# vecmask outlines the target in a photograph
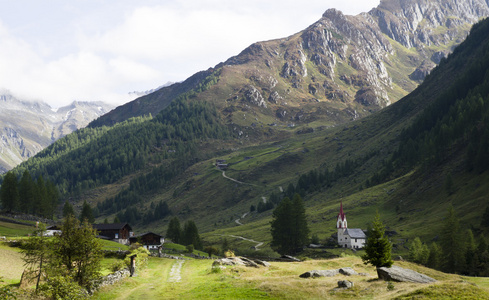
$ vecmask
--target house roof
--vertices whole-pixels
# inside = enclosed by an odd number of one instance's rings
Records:
[[[144,236],[150,234],[152,234],[159,237],[160,238],[164,237],[160,235],[152,232],[147,232],[145,233],[144,233],[132,236],[131,238],[136,238]]]
[[[115,223],[113,224],[94,224],[92,225],[94,229],[101,231],[102,230],[117,230],[121,229],[127,225],[131,231],[132,227],[127,223]]]
[[[350,236],[350,238],[365,239],[366,239],[366,236],[362,229],[356,228],[347,228],[344,234]]]

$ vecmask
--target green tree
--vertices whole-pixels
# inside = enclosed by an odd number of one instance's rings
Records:
[[[45,235],[46,227],[43,223],[39,223],[38,229],[36,229],[30,237],[26,241],[21,251],[23,255],[23,259],[25,263],[27,273],[25,274],[29,277],[36,280],[36,294],[39,289],[39,285],[41,278],[48,263],[49,252],[52,247],[50,247],[50,243],[48,239]]]
[[[473,276],[477,275],[477,265],[479,264],[479,260],[477,250],[477,246],[473,233],[471,229],[467,229],[465,236],[465,258],[466,270],[465,274]]]
[[[222,241],[221,250],[222,248],[222,254],[224,257],[224,253],[229,250],[230,250],[230,248],[227,238],[224,238]]]
[[[121,223],[120,220],[118,216],[115,216],[112,223],[114,224]]]
[[[5,176],[2,183],[0,190],[0,197],[2,204],[3,209],[9,212],[18,209],[19,200],[19,196],[17,178],[13,172],[9,171]]]
[[[198,231],[197,227],[194,221],[193,220],[189,220],[185,223],[182,237],[182,241],[184,245],[193,245],[195,249],[199,250],[203,249],[201,240]]]
[[[428,259],[427,264],[428,267],[436,269],[440,269],[442,261],[443,256],[443,252],[441,248],[436,242],[432,242],[432,243],[429,249],[429,255]]]
[[[452,205],[450,205],[447,210],[447,215],[445,219],[440,236],[440,240],[444,255],[443,262],[444,262],[443,267],[444,271],[453,273],[457,272],[462,271],[464,264],[465,264],[464,247],[463,241],[460,232],[459,220],[456,216]]]
[[[34,205],[35,197],[36,190],[34,182],[29,172],[26,170],[23,174],[19,183],[19,192],[20,206],[20,210],[25,213],[33,213],[33,209],[32,206]]]
[[[98,277],[100,273],[102,254],[102,246],[100,240],[96,237],[97,233],[86,220],[81,224],[74,216],[70,215],[64,221],[61,228],[62,233],[54,238],[53,245],[53,253],[48,273],[51,275],[62,275],[71,278],[81,286],[87,288],[91,288],[92,280]]]
[[[174,217],[170,220],[169,225],[166,233],[166,237],[173,241],[175,243],[180,243],[181,238],[182,234],[182,231],[178,217]]]
[[[365,250],[365,254],[362,257],[362,259],[365,264],[369,263],[378,268],[381,267],[388,267],[392,266],[393,262],[391,258],[391,252],[392,246],[390,242],[385,234],[385,227],[381,221],[378,211],[372,223],[369,227],[367,233],[367,239],[364,250]]]
[[[271,228],[272,239],[271,248],[281,254],[294,254],[302,251],[302,247],[308,243],[309,228],[308,227],[303,202],[299,194],[295,194],[292,201],[288,197],[284,198],[274,211],[272,215]]]
[[[427,245],[421,242],[422,241],[418,238],[420,237],[415,237],[409,249],[409,259],[414,262],[421,264],[426,265],[428,260],[429,254],[429,249]]]
[[[89,204],[85,201],[84,202],[82,207],[82,211],[80,215],[80,220],[82,223],[85,219],[91,224],[93,224],[95,220],[92,209]]]
[[[63,218],[65,218],[71,215],[74,216],[75,216],[74,208],[73,207],[69,202],[67,199],[63,207],[62,215],[63,213]]]

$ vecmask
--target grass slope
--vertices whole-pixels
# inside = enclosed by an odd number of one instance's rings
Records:
[[[169,282],[172,267],[178,261],[167,259],[151,258],[147,268],[140,272],[137,277],[129,278],[118,284],[102,289],[94,295],[94,299],[213,299],[352,299],[410,299],[414,297],[421,299],[487,299],[489,295],[487,288],[489,278],[480,278],[477,283],[469,283],[465,277],[446,274],[406,262],[396,263],[402,267],[413,269],[438,280],[435,284],[393,283],[394,289],[388,290],[386,282],[377,280],[375,268],[364,265],[358,257],[349,256],[330,260],[311,260],[299,263],[274,262],[270,268],[227,267],[224,271],[213,271],[211,267],[212,261],[204,260],[189,260],[184,262],[181,269],[181,282]],[[327,278],[309,279],[298,278],[300,274],[312,270],[336,269],[342,267],[352,267],[358,272],[366,272],[368,276],[348,276],[339,275]],[[354,288],[347,290],[334,290],[338,280],[349,280],[354,282]]]

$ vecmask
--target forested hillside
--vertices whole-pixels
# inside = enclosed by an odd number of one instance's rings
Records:
[[[474,26],[467,40],[435,68],[422,84],[408,96],[380,111],[364,118],[339,126],[334,126],[313,114],[300,113],[302,108],[310,109],[314,105],[307,101],[295,108],[299,115],[295,123],[286,125],[290,119],[277,124],[265,106],[256,107],[249,99],[260,99],[251,89],[238,91],[223,83],[233,79],[229,74],[243,70],[238,66],[213,69],[191,90],[181,94],[157,115],[132,118],[109,127],[97,124],[68,136],[49,147],[14,170],[17,179],[27,169],[34,179],[41,175],[59,188],[62,201],[68,200],[76,204],[86,201],[95,209],[98,221],[116,216],[122,221],[165,233],[171,214],[183,220],[195,220],[199,228],[208,234],[208,243],[218,243],[217,234],[239,234],[266,242],[270,240],[269,229],[271,210],[285,197],[298,193],[303,197],[312,232],[326,240],[334,231],[334,220],[340,200],[346,205],[355,226],[366,227],[376,209],[386,216],[388,227],[396,232],[400,241],[397,249],[402,252],[404,240],[418,236],[426,240],[435,238],[448,205],[452,203],[464,227],[472,227],[479,233],[489,229],[480,223],[487,204],[488,178],[489,73],[489,21],[485,20]],[[221,170],[216,168],[216,160],[225,161],[227,168]],[[331,112],[314,106],[322,114],[335,115]],[[246,102],[235,93],[251,96]],[[216,100],[215,95],[226,95]]]

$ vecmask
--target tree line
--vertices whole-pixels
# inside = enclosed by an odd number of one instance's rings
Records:
[[[57,207],[59,199],[59,193],[54,183],[48,180],[44,181],[42,174],[35,181],[28,171],[24,171],[19,181],[13,172],[9,171],[4,177],[0,190],[0,199],[4,210],[8,212],[18,212],[36,215],[46,218],[52,219]]]
[[[183,245],[187,246],[192,245],[194,249],[203,250],[202,242],[200,236],[198,232],[198,228],[193,220],[188,220],[184,225],[183,229],[181,228],[180,221],[177,217],[173,217],[170,221],[166,234],[166,238],[170,239],[172,242]]]
[[[449,206],[439,237],[439,241],[434,241],[429,244],[423,243],[417,236],[411,243],[409,249],[409,259],[414,262],[436,269],[446,272],[472,276],[489,276],[489,247],[486,238],[482,232],[477,240],[474,236],[472,229],[462,229],[459,221],[452,206]]]

